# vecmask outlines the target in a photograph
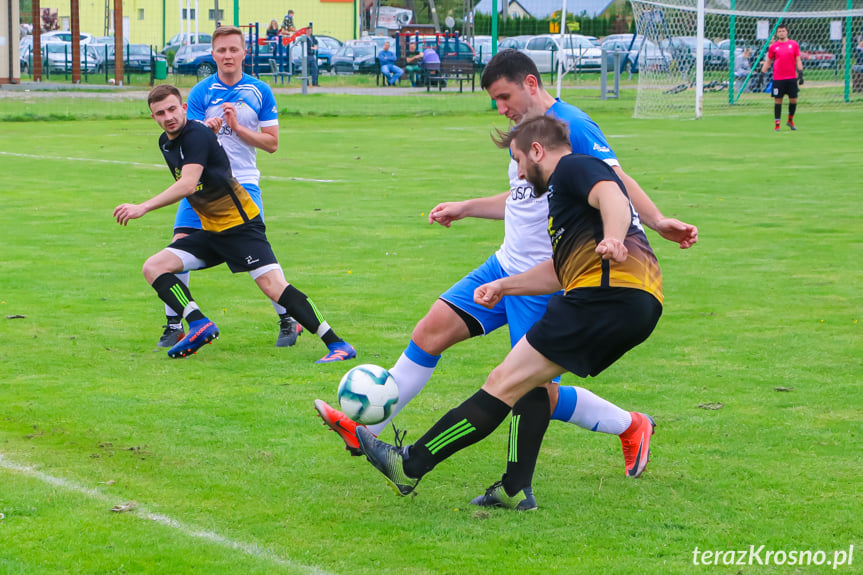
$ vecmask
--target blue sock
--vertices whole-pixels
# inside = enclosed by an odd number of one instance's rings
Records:
[[[575,410],[577,403],[577,392],[575,387],[567,386],[559,386],[559,390],[558,401],[554,411],[551,417],[552,420],[557,420],[569,422]]]

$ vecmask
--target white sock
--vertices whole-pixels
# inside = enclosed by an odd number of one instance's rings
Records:
[[[412,341],[392,368],[388,370],[397,383],[399,391],[399,399],[389,418],[380,423],[368,426],[369,430],[376,435],[380,434],[403,408],[415,397],[419,394],[431,377],[441,356],[432,356],[424,351]]]
[[[617,435],[622,434],[632,423],[631,414],[617,406],[584,388],[571,386],[560,386],[558,403],[553,414],[552,419],[568,422],[588,430]]]
[[[175,274],[175,277],[187,287],[188,287],[190,279],[190,273],[191,272],[188,271]],[[169,306],[165,303],[165,311],[166,317],[172,317],[177,315],[175,311]]]

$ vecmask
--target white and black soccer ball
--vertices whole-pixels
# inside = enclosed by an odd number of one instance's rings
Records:
[[[353,368],[344,375],[338,387],[338,396],[340,407],[347,417],[358,423],[367,425],[381,422],[389,417],[398,400],[398,388],[394,379],[387,370],[379,366],[371,364],[363,364]]]

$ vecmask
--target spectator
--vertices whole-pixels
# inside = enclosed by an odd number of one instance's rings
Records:
[[[440,57],[433,47],[429,46],[424,49],[422,56],[422,67],[427,72],[434,71],[440,72]]]
[[[750,60],[751,54],[751,50],[747,47],[740,58],[735,61],[735,78],[746,78],[750,74],[751,68],[751,64]]]
[[[284,18],[282,27],[283,33],[288,34],[292,33],[296,31],[293,18],[294,18],[294,11],[289,9]]]
[[[280,30],[279,25],[276,19],[272,19],[266,31],[266,37],[268,42],[272,43],[276,42],[280,34]]]
[[[311,83],[312,86],[319,86],[318,77],[319,73],[317,61],[318,40],[315,37],[313,33],[313,24],[310,22],[306,30],[307,56],[308,73],[310,74],[312,82]]]
[[[383,46],[383,50],[378,55],[378,59],[380,64],[381,74],[386,77],[388,85],[393,86],[397,83],[404,73],[404,70],[396,65],[396,54],[390,50],[390,42],[386,41]]]
[[[416,42],[410,42],[406,57],[406,71],[408,72],[410,81],[413,87],[417,86],[418,76],[422,69],[421,65],[422,63],[422,52],[418,50]]]

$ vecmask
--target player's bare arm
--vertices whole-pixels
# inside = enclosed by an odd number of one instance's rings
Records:
[[[478,198],[457,202],[445,202],[437,205],[429,212],[429,223],[432,224],[436,222],[449,228],[452,222],[468,217],[472,217],[484,219],[500,220],[504,219],[506,202],[509,192],[505,192],[494,196]]]
[[[615,172],[624,184],[632,202],[642,222],[665,239],[679,244],[681,249],[686,249],[698,242],[698,231],[696,226],[681,221],[674,218],[666,218],[634,178],[625,173],[620,166],[613,166]]]
[[[558,292],[562,287],[555,272],[552,259],[548,259],[538,264],[532,268],[522,273],[502,278],[480,286],[474,291],[474,301],[478,304],[491,309],[506,295],[540,295]]]
[[[612,259],[618,262],[626,261],[628,251],[624,244],[632,219],[629,201],[614,181],[601,181],[594,185],[588,196],[588,203],[600,211],[603,224],[603,238],[598,244],[595,251],[605,260]]]
[[[188,164],[183,167],[181,177],[165,190],[152,198],[140,204],[133,204],[125,203],[116,207],[113,212],[113,216],[119,224],[125,226],[130,220],[139,218],[149,212],[177,202],[194,193],[203,172],[203,166],[198,164]]]
[[[244,126],[239,123],[235,107],[232,103],[224,103],[222,106],[225,124],[244,142],[250,145],[270,153],[276,152],[278,148],[278,126],[274,126],[262,127],[260,132],[254,131]]]
[[[766,74],[769,70],[772,63],[772,58],[769,56],[767,56],[764,61],[763,65],[762,66],[762,73]],[[802,65],[801,63],[801,67],[802,69]]]

